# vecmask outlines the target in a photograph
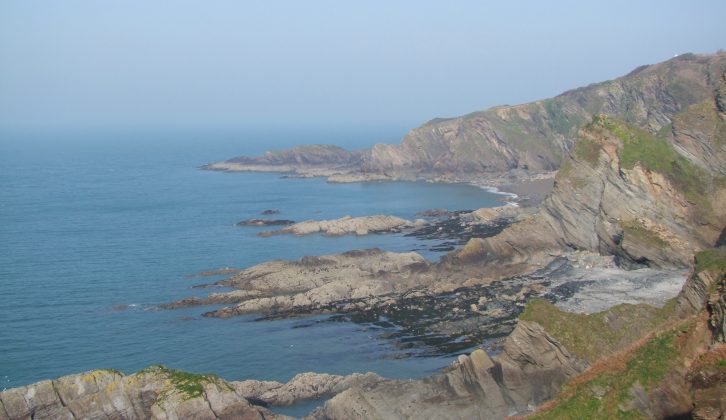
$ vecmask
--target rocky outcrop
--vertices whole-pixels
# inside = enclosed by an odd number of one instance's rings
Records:
[[[270,405],[277,406],[291,405],[306,399],[317,399],[336,394],[354,386],[371,386],[385,379],[371,372],[364,374],[356,373],[345,376],[320,373],[306,372],[297,375],[286,383],[282,383],[274,381],[265,381],[249,380],[230,383],[239,394],[250,400],[263,402]]]
[[[53,381],[47,380],[23,387],[6,390],[0,393],[0,419],[79,419],[102,418],[129,419],[281,419],[290,417],[277,415],[266,409],[252,405],[227,382],[214,376],[192,374],[156,366],[128,376],[115,371],[99,370],[63,377]]]
[[[641,265],[686,267],[690,265],[693,251],[707,248],[716,242],[726,221],[726,188],[721,174],[700,166],[679,153],[670,140],[655,137],[623,122],[602,116],[596,118],[582,130],[580,140],[558,174],[553,191],[545,201],[539,213],[504,230],[499,236],[483,239],[474,239],[460,251],[447,257],[446,262],[451,265],[469,264],[486,265],[537,265],[547,261],[547,257],[575,249],[594,251],[606,255],[617,255],[620,264],[630,268]],[[726,137],[707,140],[713,145],[726,141]],[[721,156],[726,162],[726,150]]]
[[[537,296],[556,302],[559,307],[567,310],[588,313],[601,311],[622,303],[645,303],[660,306],[679,292],[686,275],[685,271],[647,268],[626,271],[616,265],[613,258],[586,252],[577,252],[558,257],[542,268],[526,274],[500,279],[489,277],[488,273],[446,272],[413,254],[396,254],[373,249],[323,257],[306,257],[298,261],[278,261],[259,265],[240,272],[237,276],[213,284],[194,287],[235,287],[233,291],[211,294],[206,297],[193,297],[160,306],[171,309],[208,304],[233,305],[205,313],[211,317],[226,317],[257,312],[260,319],[274,319],[314,314],[332,314],[334,319],[374,325],[387,330],[384,336],[400,348],[402,355],[447,355],[466,350],[485,341],[498,348],[501,339],[513,330],[517,315],[522,311],[526,299]]]
[[[525,209],[515,206],[507,205],[505,206],[481,208],[472,212],[467,215],[469,219],[478,223],[491,223],[503,219],[518,221],[522,220],[532,213],[531,209]]]
[[[492,359],[481,349],[475,351],[468,356],[462,356],[444,373],[416,381],[386,381],[366,387],[354,387],[337,395],[310,416],[316,419],[366,418],[370,419],[417,418],[482,419],[503,418],[510,414],[528,409],[553,397],[564,382],[584,369],[586,364],[570,355],[557,341],[553,339],[538,325],[521,322],[506,340],[502,354]]]
[[[703,310],[713,313],[711,302],[720,302],[713,295],[723,296],[723,287],[717,287],[723,279],[723,258],[720,263],[710,255],[700,254],[701,259],[710,264],[707,299],[696,299],[693,307],[685,297],[697,294],[704,277],[697,276],[706,270],[700,266],[684,286],[680,296],[661,308],[644,305],[618,305],[602,313],[587,315],[562,312],[542,300],[530,304],[498,355],[491,358],[482,350],[476,350],[469,356],[463,356],[443,373],[418,381],[384,381],[370,386],[354,387],[334,397],[309,417],[319,419],[333,419],[362,417],[374,419],[401,418],[478,418],[495,419],[528,412],[557,395],[565,382],[580,375],[559,398],[557,403],[547,405],[535,418],[569,418],[596,417],[609,418],[622,411],[638,412],[646,417],[661,418],[688,414],[697,400],[695,413],[721,413],[724,381],[716,363],[692,369],[691,375],[700,375],[691,381],[687,366],[704,353],[717,335],[710,333]],[[598,410],[589,411],[594,404]],[[713,352],[724,352],[718,347]],[[640,379],[636,375],[649,375]]]
[[[209,312],[204,316],[225,317],[249,313],[263,313],[286,312],[294,310],[310,313],[340,301],[362,299],[407,291],[433,282],[433,275],[425,272],[431,264],[417,253],[394,253],[373,249],[317,257],[304,257],[297,261],[275,261],[261,264],[247,269],[227,280],[220,281],[215,284],[238,289],[231,292],[215,293],[204,299],[191,298],[163,306],[171,308],[201,304],[220,303],[236,303],[236,305]]]
[[[695,270],[686,283],[681,294],[662,310],[651,314],[651,320],[658,323],[645,329],[642,338],[601,353],[598,361],[586,372],[574,381],[551,403],[544,406],[532,417],[536,419],[553,419],[577,417],[596,418],[631,417],[660,418],[688,418],[711,419],[722,418],[726,410],[726,367],[723,362],[726,351],[719,328],[714,328],[714,319],[721,319],[722,313],[717,307],[723,304],[726,294],[726,254],[722,248],[697,253]],[[641,327],[640,320],[634,322],[633,313],[621,312],[620,318],[630,318],[629,326]],[[600,318],[608,323],[613,323],[613,314],[609,313]]]
[[[302,173],[319,171],[335,173],[344,172],[360,167],[363,151],[348,151],[337,146],[329,145],[307,145],[279,151],[269,151],[259,157],[237,157],[224,162],[203,165],[201,169],[228,171],[275,172],[298,172]]]
[[[408,133],[399,146],[375,145],[363,166],[370,171],[406,171],[466,173],[504,173],[515,170],[533,173],[550,171],[558,167],[576,141],[578,128],[598,113],[622,119],[653,133],[670,124],[673,116],[688,107],[711,97],[718,73],[726,60],[726,54],[706,55],[686,54],[660,64],[642,67],[623,77],[566,92],[554,98],[517,106],[502,106],[452,119],[436,119]]]
[[[689,371],[687,377],[690,381],[690,392],[685,395],[690,396],[691,403],[693,408],[690,414],[692,419],[701,420],[714,420],[726,418],[726,367],[723,362],[726,358],[726,345],[721,344],[714,347],[707,353],[699,358]]]
[[[346,216],[339,219],[318,221],[310,220],[297,223],[286,228],[273,231],[260,232],[259,236],[269,236],[283,234],[292,234],[300,236],[319,233],[328,236],[338,236],[350,234],[354,234],[360,236],[375,233],[386,233],[398,231],[402,228],[414,226],[413,222],[395,216],[377,215],[371,216],[356,217]]]

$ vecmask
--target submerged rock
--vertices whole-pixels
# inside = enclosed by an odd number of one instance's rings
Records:
[[[246,219],[236,223],[237,226],[271,226],[290,225],[296,223],[292,220],[278,219]]]

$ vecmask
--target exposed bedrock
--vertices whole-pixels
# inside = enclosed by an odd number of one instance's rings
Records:
[[[710,55],[685,54],[662,63],[641,67],[620,78],[571,90],[553,98],[515,106],[501,106],[455,118],[438,118],[410,131],[399,145],[377,144],[370,150],[349,152],[334,146],[315,145],[268,153],[258,158],[240,157],[202,167],[211,170],[289,172],[305,176],[326,176],[336,182],[351,182],[392,179],[425,179],[445,181],[507,181],[510,175],[523,179],[557,170],[578,138],[578,129],[596,114],[603,114],[627,121],[653,134],[669,127],[675,116],[690,106],[711,99],[726,58],[725,53]],[[677,144],[684,152],[700,156],[703,163],[713,168],[724,168],[723,163],[712,160],[709,153],[713,148],[704,147],[701,134],[684,129]]]
[[[722,395],[726,386],[725,375],[718,369],[718,358],[726,354],[718,330],[709,325],[723,325],[723,312],[714,307],[724,308],[724,252],[720,250],[714,255],[698,254],[701,261],[682,289],[680,295],[661,308],[644,305],[619,305],[600,313],[586,315],[561,311],[545,301],[533,301],[521,317],[516,327],[506,340],[501,353],[490,358],[483,350],[476,350],[468,356],[463,356],[443,373],[417,381],[383,381],[373,385],[354,387],[337,395],[311,414],[310,418],[321,419],[365,418],[376,419],[412,418],[495,419],[532,412],[536,407],[556,396],[565,382],[582,374],[570,387],[578,387],[576,393],[564,393],[553,407],[548,405],[542,418],[561,418],[569,413],[588,413],[588,406],[602,405],[601,411],[591,412],[597,417],[612,418],[607,410],[637,412],[647,417],[661,418],[688,414],[691,410],[698,415],[715,414],[715,419],[724,412]],[[617,376],[631,360],[639,366],[635,375],[657,375],[633,380]],[[612,407],[604,405],[613,397],[623,399]],[[574,408],[563,407],[557,412],[557,404],[575,404]],[[583,397],[595,401],[581,407]],[[688,366],[699,359],[689,372]],[[660,366],[666,366],[668,370],[661,372]]]
[[[490,238],[472,240],[461,250],[445,257],[444,263],[451,266],[472,265],[484,266],[529,265],[538,266],[550,256],[574,249],[587,250],[617,256],[621,265],[628,267],[647,265],[665,267],[687,267],[694,251],[707,248],[716,243],[726,222],[726,190],[723,175],[698,166],[677,152],[668,140],[658,138],[620,121],[599,117],[581,131],[580,141],[557,175],[554,189],[537,214],[504,230],[501,234]],[[725,137],[709,140],[714,143],[726,141]],[[726,150],[721,156],[726,160]]]
[[[128,376],[115,371],[101,370],[66,376],[53,381],[47,380],[23,387],[9,389],[0,393],[0,419],[107,419],[247,419],[251,420],[288,419],[290,417],[278,415],[264,408],[253,405],[229,383],[212,375],[197,375],[156,366]]]
[[[250,380],[230,382],[237,393],[252,401],[258,401],[273,406],[282,406],[291,405],[304,400],[321,398],[334,395],[354,386],[371,386],[385,379],[371,372],[363,374],[359,373],[343,376],[320,373],[306,372],[297,375],[286,383],[282,383],[274,381],[266,381]]]
[[[338,219],[317,221],[313,220],[309,220],[293,224],[290,226],[279,230],[260,232],[259,236],[269,236],[283,234],[292,234],[301,236],[319,233],[328,236],[338,236],[350,234],[361,235],[365,235],[375,233],[388,233],[400,231],[403,228],[415,226],[415,223],[395,216],[379,215],[356,217],[346,216]]]
[[[505,343],[503,352],[492,360],[481,348],[468,356],[463,356],[443,373],[416,381],[386,381],[367,387],[354,387],[337,395],[309,417],[319,419],[368,418],[373,419],[434,418],[480,419],[503,418],[518,411],[524,411],[553,397],[561,385],[569,378],[583,370],[586,364],[570,355],[558,342],[547,335],[539,325],[520,322]]]

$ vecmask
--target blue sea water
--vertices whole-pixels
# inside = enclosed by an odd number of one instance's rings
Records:
[[[211,279],[189,278],[190,274],[221,267],[246,267],[272,259],[289,259],[373,247],[402,252],[425,247],[420,240],[394,235],[349,236],[337,238],[277,236],[265,239],[255,236],[259,229],[233,226],[239,220],[256,217],[265,209],[280,209],[278,217],[295,220],[336,218],[346,215],[391,214],[412,219],[417,211],[434,208],[467,209],[498,205],[497,196],[472,186],[412,183],[327,184],[324,179],[281,179],[280,174],[224,173],[196,170],[203,163],[305,143],[336,142],[352,147],[366,147],[387,133],[343,129],[332,132],[322,130],[171,133],[151,132],[0,133],[0,389],[96,368],[115,368],[129,373],[156,363],[195,372],[214,372],[229,380],[258,379],[286,381],[299,372],[314,371],[342,374],[370,370],[389,377],[422,377],[451,362],[449,358],[394,358],[395,348],[369,327],[346,323],[321,322],[321,317],[259,322],[250,317],[211,320],[200,316],[208,307],[168,311],[156,309],[156,305],[206,291],[189,287]],[[427,258],[436,259],[440,254],[422,251]]]

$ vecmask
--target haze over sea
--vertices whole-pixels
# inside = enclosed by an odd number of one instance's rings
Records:
[[[427,258],[436,259],[441,255],[427,251],[421,240],[395,235],[329,238],[320,236],[259,238],[255,235],[260,229],[233,226],[239,220],[257,217],[266,209],[280,209],[279,217],[298,221],[378,214],[415,218],[415,212],[432,208],[467,209],[498,205],[497,196],[472,186],[417,183],[327,184],[324,179],[281,179],[279,174],[223,173],[197,170],[200,164],[297,144],[336,143],[351,148],[366,147],[377,141],[397,142],[403,131],[395,129],[366,130],[357,128],[315,129],[310,128],[191,133],[111,131],[93,132],[0,133],[0,388],[20,386],[43,379],[103,367],[114,368],[130,373],[156,363],[195,372],[214,372],[231,381],[250,378],[286,381],[299,372],[314,371],[340,374],[371,371],[390,377],[421,377],[449,363],[449,358],[394,358],[395,349],[371,327],[347,323],[318,322],[322,317],[260,322],[251,317],[208,319],[200,316],[208,307],[169,311],[155,309],[157,305],[197,293],[189,287],[211,279],[189,278],[190,274],[225,266],[242,268],[273,259],[290,259],[374,247],[395,251],[421,250]]]

